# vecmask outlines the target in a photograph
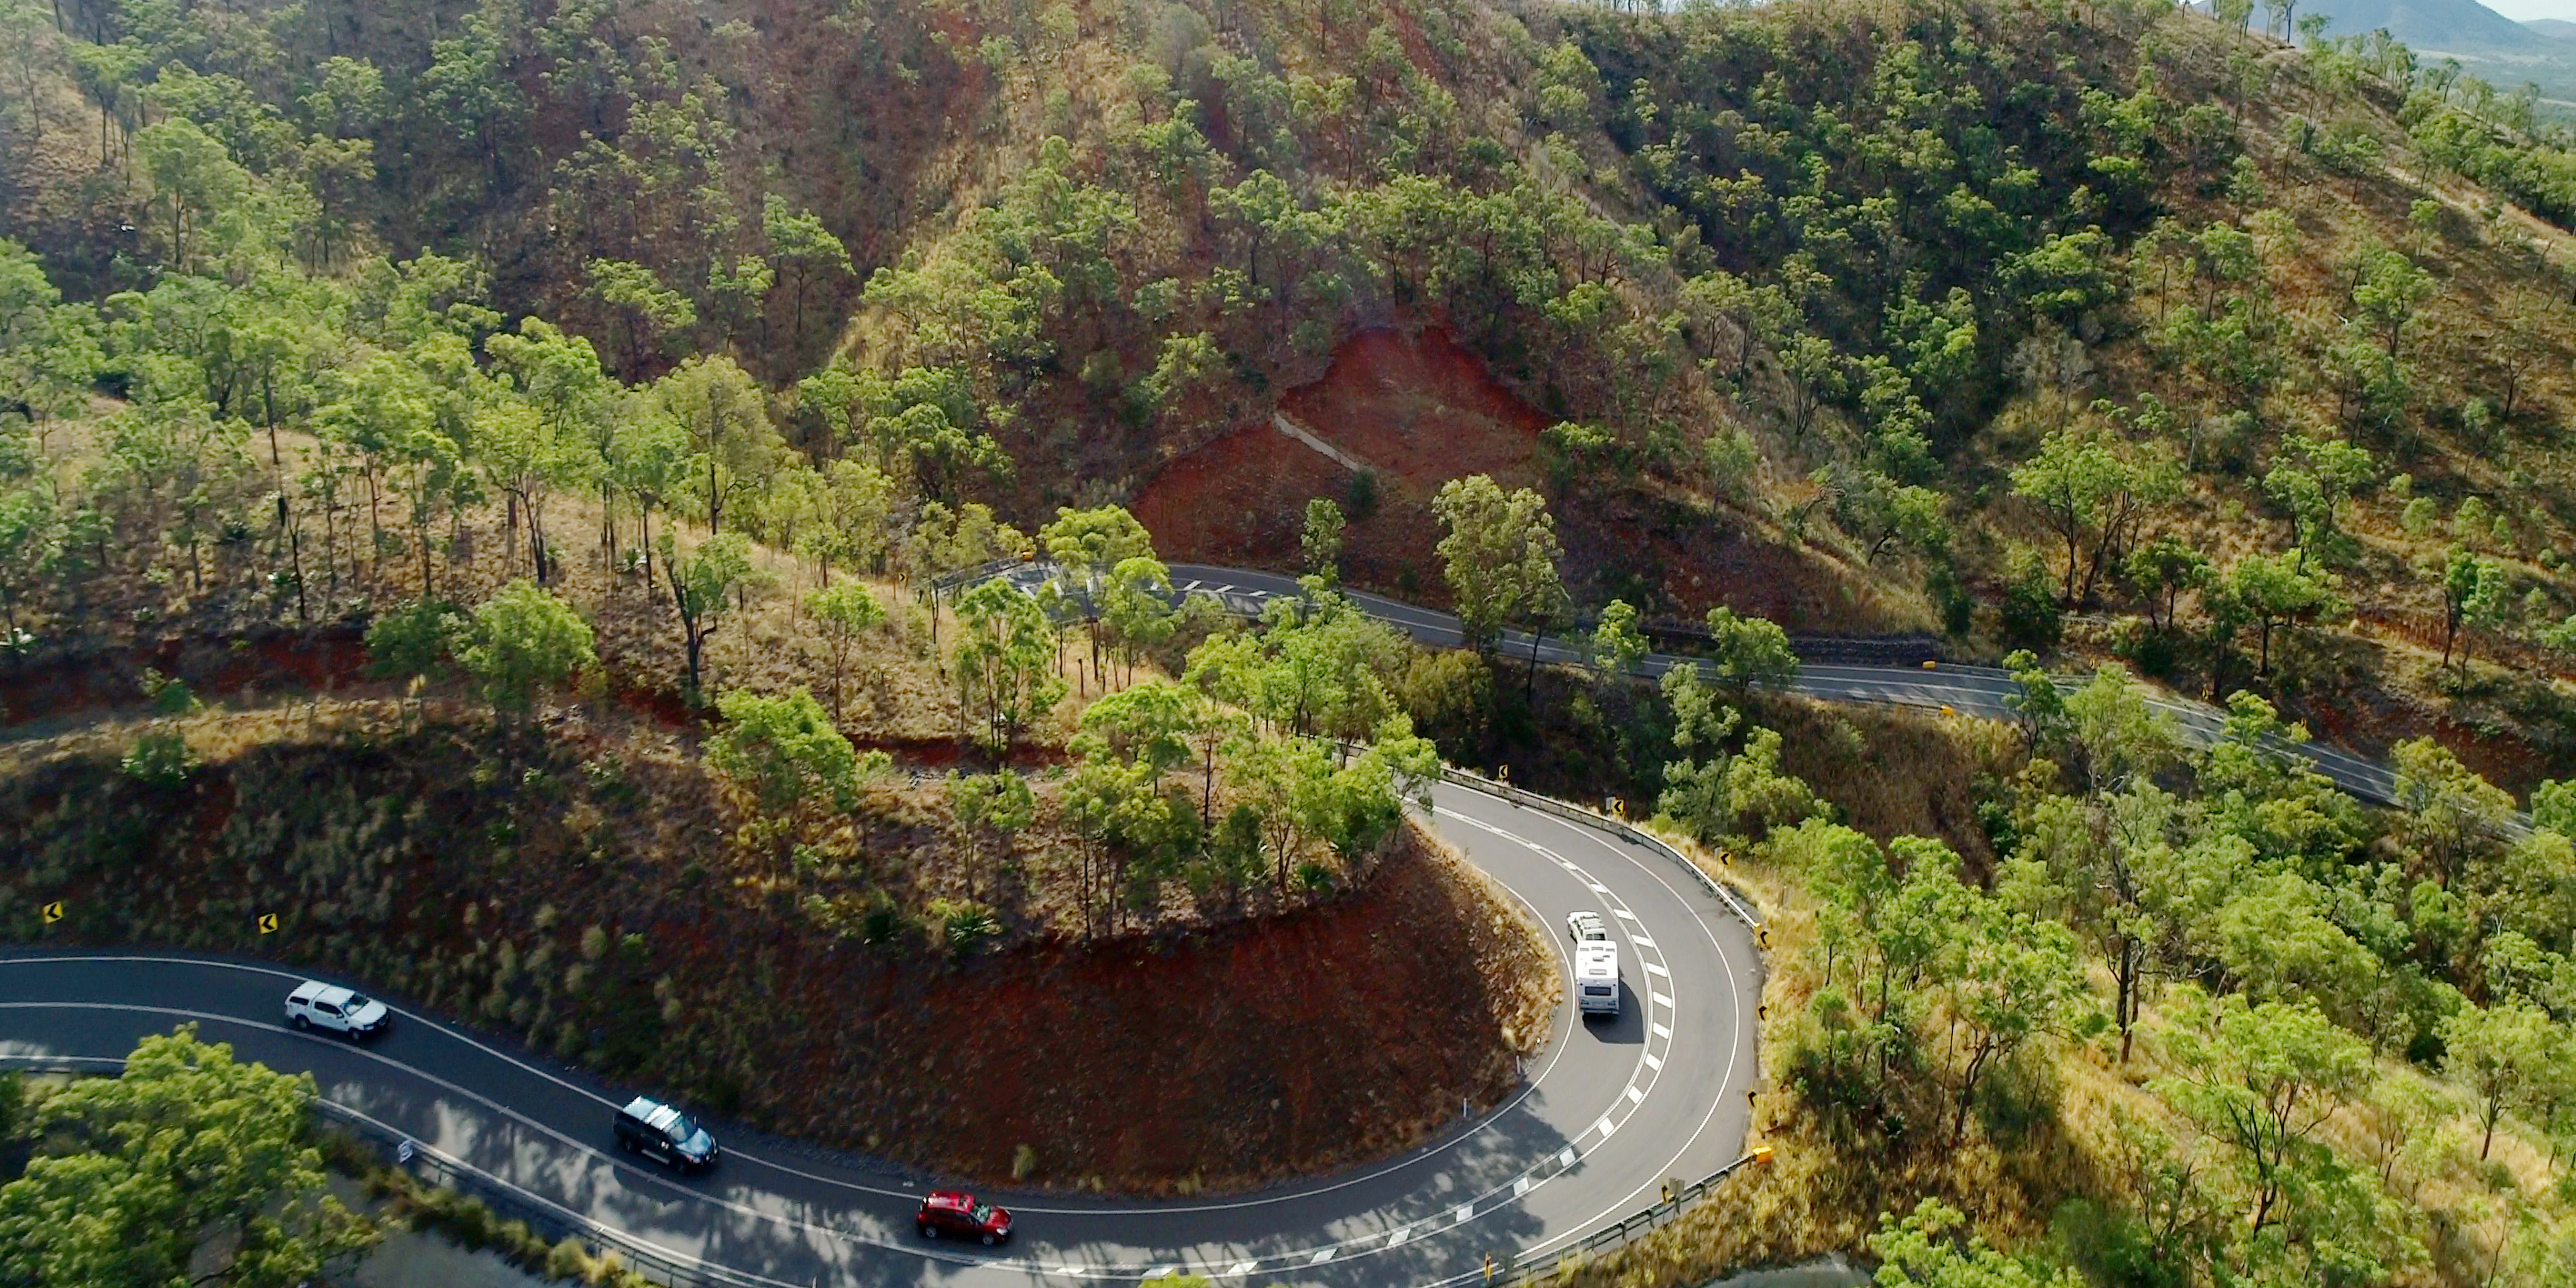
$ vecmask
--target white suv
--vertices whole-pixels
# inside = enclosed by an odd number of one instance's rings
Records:
[[[286,1018],[293,1027],[302,1030],[320,1029],[356,1038],[380,1033],[389,1023],[390,1011],[383,1003],[362,996],[349,989],[308,980],[297,987],[285,1003]]]

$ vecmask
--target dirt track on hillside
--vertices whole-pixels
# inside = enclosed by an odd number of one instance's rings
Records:
[[[1377,498],[1372,512],[1362,514],[1351,471],[1274,429],[1264,418],[1167,465],[1141,492],[1132,506],[1166,559],[1271,566],[1298,547],[1304,505],[1313,497],[1333,498],[1351,518],[1343,572],[1347,580],[1436,604],[1447,600],[1433,549],[1440,535],[1429,501],[1448,479],[1484,472],[1510,487],[1536,484],[1535,454],[1545,419],[1437,327],[1415,332],[1374,327],[1344,341],[1323,379],[1288,393],[1279,408],[1317,437],[1371,467]]]

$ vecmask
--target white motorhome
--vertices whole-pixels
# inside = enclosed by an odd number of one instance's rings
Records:
[[[1618,1015],[1621,1010],[1619,972],[1619,953],[1615,943],[1604,940],[1588,940],[1574,944],[1574,976],[1578,1009],[1585,1015]]]

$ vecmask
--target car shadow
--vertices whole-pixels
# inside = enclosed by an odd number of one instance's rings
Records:
[[[1582,1016],[1581,1030],[1599,1043],[1623,1045],[1642,1044],[1647,1038],[1646,1003],[1623,979],[1620,985],[1621,1008],[1615,1017],[1588,1013]]]

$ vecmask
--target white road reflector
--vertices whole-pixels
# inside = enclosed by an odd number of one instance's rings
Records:
[[[1609,892],[1607,887],[1596,882],[1586,881],[1588,887],[1593,893],[1606,895]]]
[[[1626,1096],[1633,1103],[1642,1103],[1646,1093],[1636,1085],[1632,1084],[1626,1089]]]
[[[1667,1008],[1673,1008],[1675,1004],[1673,998],[1664,994],[1656,993],[1651,995],[1654,1003]]]
[[[1513,1188],[1515,1199],[1526,1195],[1535,1185],[1534,1180],[1526,1175],[1515,1179]]]
[[[1332,1259],[1336,1253],[1336,1249],[1328,1247],[1318,1251],[1311,1256],[1308,1265],[1320,1265]]]
[[[1244,1261],[1235,1264],[1223,1272],[1221,1277],[1236,1278],[1247,1276],[1255,1267],[1257,1263],[1252,1261]]]
[[[1667,1039],[1673,1038],[1672,1030],[1663,1024],[1655,1023],[1650,1026],[1654,1035]]]
[[[1179,1268],[1176,1264],[1149,1269],[1142,1279],[1149,1281],[1176,1276]]]
[[[1645,1064],[1651,1069],[1659,1071],[1663,1066],[1662,1058],[1649,1053],[1642,1057]]]
[[[1648,974],[1661,977],[1669,978],[1669,973],[1667,969],[1658,963],[1648,962],[1643,965]]]
[[[1465,1224],[1473,1218],[1473,1204],[1459,1206],[1455,1211],[1455,1224]]]
[[[1640,934],[1632,934],[1630,937],[1633,944],[1641,948],[1653,948],[1657,946],[1650,937]]]
[[[1577,1152],[1575,1148],[1569,1145],[1559,1153],[1558,1160],[1562,1166],[1571,1167],[1577,1160]]]
[[[1633,921],[1638,920],[1633,912],[1624,908],[1617,908],[1613,910],[1613,915],[1622,919]]]
[[[1393,1247],[1401,1244],[1406,1241],[1410,1233],[1410,1226],[1398,1228],[1392,1232],[1387,1241],[1386,1246]]]
[[[1605,1116],[1596,1123],[1595,1128],[1605,1141],[1615,1133],[1616,1126],[1609,1117]]]
[[[1086,1274],[1087,1267],[1074,1264],[1066,1264],[1055,1267],[1052,1273],[1070,1276],[1082,1276]]]

